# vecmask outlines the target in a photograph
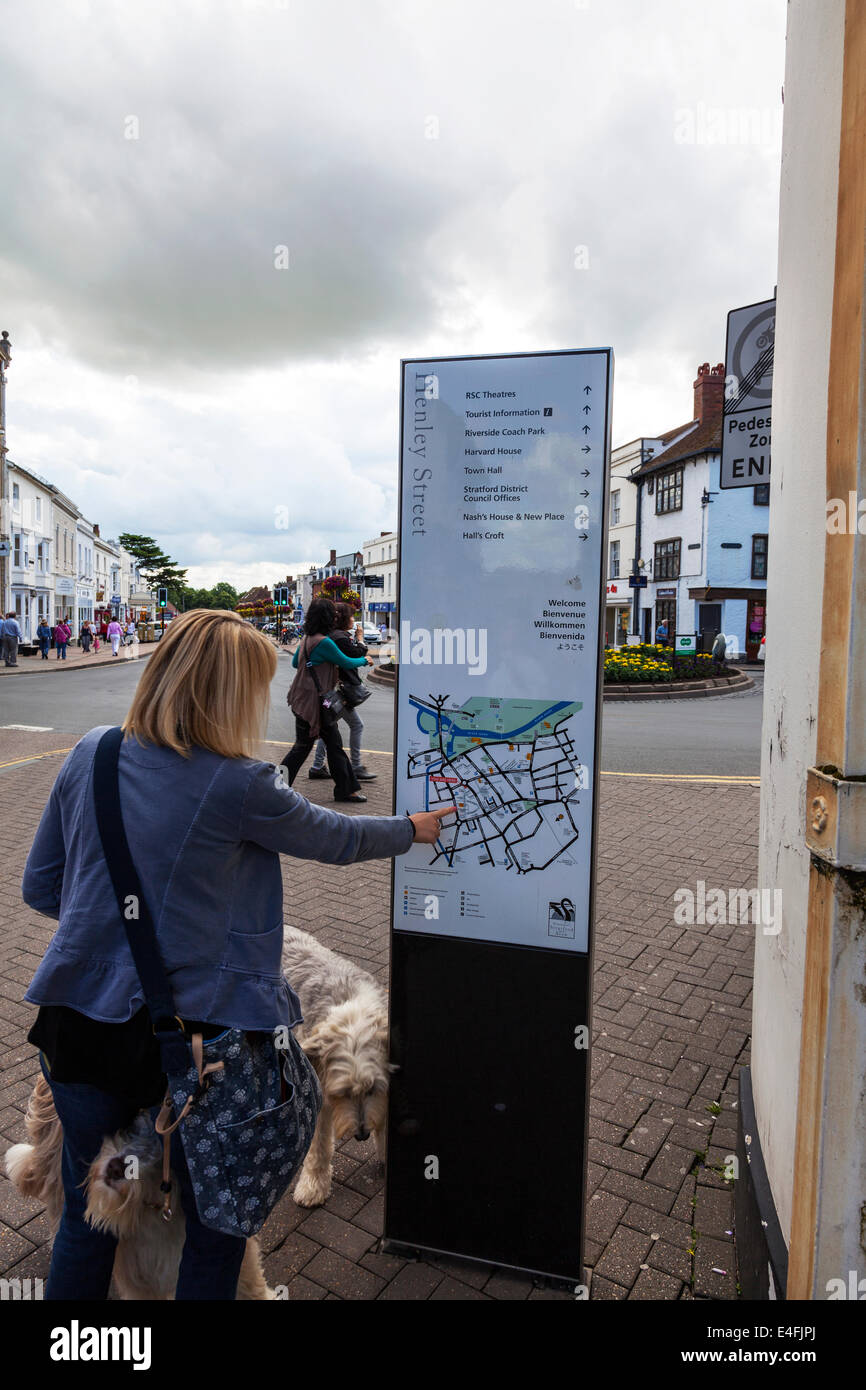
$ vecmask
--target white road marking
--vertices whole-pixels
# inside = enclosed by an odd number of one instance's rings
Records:
[[[48,732],[53,730],[53,726],[36,726],[24,724],[19,724],[13,723],[11,724],[0,725],[0,728],[4,729],[33,732]]]

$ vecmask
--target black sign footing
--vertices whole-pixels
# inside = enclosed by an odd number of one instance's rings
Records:
[[[391,1061],[395,1067],[390,1088],[384,1238],[386,1244],[472,1260],[546,1278],[582,1284],[587,1082],[589,965],[585,954],[394,931],[392,940]]]

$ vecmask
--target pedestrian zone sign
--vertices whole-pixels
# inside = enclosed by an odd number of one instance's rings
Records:
[[[730,311],[728,316],[726,351],[726,382],[722,430],[722,453],[720,471],[721,489],[748,487],[769,482],[771,454],[771,414],[776,305],[774,299]]]

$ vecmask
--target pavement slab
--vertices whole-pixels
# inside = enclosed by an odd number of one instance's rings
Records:
[[[587,1258],[593,1299],[736,1298],[736,1270],[730,1213],[732,1185],[712,1167],[734,1148],[738,1069],[747,1060],[752,931],[678,926],[673,923],[673,893],[700,880],[725,888],[754,884],[757,866],[758,789],[749,785],[675,782],[619,776],[601,780],[595,963],[596,1003],[591,1110],[594,1117],[588,1172]],[[348,1140],[335,1155],[333,1192],[325,1206],[313,1212],[297,1207],[287,1193],[261,1233],[267,1276],[293,1299],[472,1300],[574,1299],[562,1286],[467,1261],[432,1256],[414,1261],[381,1249],[383,1186],[373,1145]],[[35,1011],[20,1000],[55,925],[22,905],[19,886],[26,854],[63,756],[76,739],[54,732],[0,729],[0,1007],[0,1152],[23,1137],[24,1110],[39,1064],[25,1037]],[[285,920],[351,957],[388,986],[389,863],[340,867],[283,859]],[[45,1275],[49,1245],[47,1222],[38,1203],[24,1202],[0,1179],[0,1273]],[[386,753],[365,756],[379,780],[364,785],[369,800],[362,813],[391,813],[391,758]],[[296,788],[314,802],[330,804],[331,783],[309,781],[302,769]],[[260,755],[278,763],[285,745],[266,744]]]

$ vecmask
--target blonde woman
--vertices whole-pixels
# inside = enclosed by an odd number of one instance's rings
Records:
[[[281,974],[282,894],[280,854],[338,864],[402,854],[414,841],[435,842],[441,812],[401,817],[348,816],[313,805],[289,788],[273,766],[255,758],[256,743],[264,734],[277,653],[264,636],[230,612],[198,610],[175,620],[146,667],[124,725],[118,773],[124,825],[184,1030],[213,1037],[227,1028],[269,1030],[301,1021],[298,999]],[[153,1032],[97,833],[92,786],[93,757],[104,728],[86,734],[65,760],[52,790],[28,859],[22,888],[25,903],[58,921],[58,927],[25,998],[40,1008],[28,1039],[37,1046],[63,1129],[64,1212],[54,1244],[46,1299],[106,1299],[115,1249],[114,1237],[84,1221],[83,1178],[106,1133],[126,1127],[138,1111],[161,1101],[165,1085]],[[186,1220],[186,1240],[175,1293],[178,1300],[233,1299],[245,1241],[210,1229],[200,1222],[180,1143],[172,1147]]]

